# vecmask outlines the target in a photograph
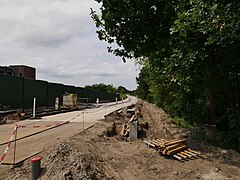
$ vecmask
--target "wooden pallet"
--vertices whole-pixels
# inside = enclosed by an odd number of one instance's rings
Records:
[[[201,153],[193,150],[187,147],[186,143],[186,139],[178,139],[168,140],[160,139],[156,139],[154,140],[146,140],[143,142],[149,146],[147,147],[151,147],[155,149],[161,153],[165,155],[168,155],[173,157],[178,160],[186,160],[195,159],[201,156]]]

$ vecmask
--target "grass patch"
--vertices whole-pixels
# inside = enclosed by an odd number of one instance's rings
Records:
[[[173,117],[172,120],[173,123],[180,127],[185,128],[191,128],[192,126],[186,121],[182,118],[177,117]]]

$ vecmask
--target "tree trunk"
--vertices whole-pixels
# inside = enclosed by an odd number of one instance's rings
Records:
[[[215,102],[215,89],[214,85],[216,80],[216,65],[214,53],[214,47],[210,45],[210,46],[207,47],[207,54],[208,56],[206,60],[206,71],[205,84],[206,102],[207,117],[206,128],[206,135],[209,140],[213,141],[215,140],[216,132],[216,121]]]

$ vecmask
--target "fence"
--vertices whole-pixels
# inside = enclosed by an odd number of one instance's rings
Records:
[[[118,94],[103,92],[96,91],[88,89],[82,87],[78,87],[61,84],[44,81],[38,80],[29,80],[22,77],[4,75],[0,75],[0,104],[5,106],[9,106],[12,108],[21,108],[25,109],[32,108],[33,98],[36,97],[37,101],[36,107],[51,107],[55,105],[55,98],[58,97],[59,99],[59,105],[62,105],[62,97],[65,92],[70,93],[77,94],[79,98],[88,98],[88,102],[95,102],[98,97],[102,101],[115,101],[116,96],[120,100],[120,95]]]

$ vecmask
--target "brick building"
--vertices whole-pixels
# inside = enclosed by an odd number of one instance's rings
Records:
[[[32,67],[24,65],[10,65],[9,67],[13,69],[16,75],[16,76],[20,76],[25,78],[26,79],[35,80],[36,78],[36,69]]]

